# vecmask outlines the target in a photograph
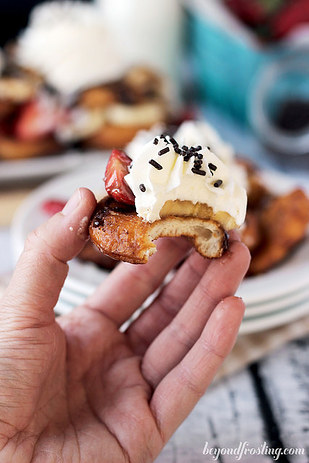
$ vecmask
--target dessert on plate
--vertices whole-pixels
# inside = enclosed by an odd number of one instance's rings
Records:
[[[108,195],[99,203],[90,225],[90,237],[100,250],[111,257],[133,263],[146,263],[156,249],[153,241],[162,236],[185,236],[191,240],[199,253],[205,257],[214,258],[222,256],[228,245],[228,232],[241,226],[244,222],[246,210],[246,192],[231,169],[215,153],[210,144],[196,144],[189,125],[186,129],[183,125],[173,136],[165,134],[158,135],[143,146],[135,144],[136,152],[132,154],[132,145],[130,149],[130,157],[122,151],[114,150],[108,163],[105,176],[105,185]]]
[[[15,58],[19,66],[25,69],[30,69],[40,76],[60,96],[62,105],[66,108],[66,116],[57,129],[57,138],[66,143],[77,143],[87,147],[102,148],[123,147],[132,139],[138,130],[151,127],[157,121],[167,121],[169,114],[168,90],[166,80],[155,71],[142,65],[132,63],[123,51],[119,50],[119,45],[105,21],[99,9],[94,5],[78,2],[48,2],[37,7],[33,10],[28,27],[21,35],[17,43]]]
[[[1,70],[0,79],[0,159],[12,160],[59,152],[61,148],[60,142],[56,140],[55,134],[57,125],[61,122],[61,117],[62,111],[57,100],[44,86],[40,77],[33,73],[25,70],[12,63],[7,59]]]
[[[304,240],[308,232],[309,218],[309,199],[304,190],[300,188],[295,188],[288,192],[280,195],[270,189],[265,183],[262,176],[257,167],[247,161],[241,161],[242,165],[246,167],[248,182],[248,208],[245,223],[241,230],[242,241],[247,245],[251,253],[252,257],[251,263],[249,268],[248,275],[255,275],[264,273],[279,264],[287,257],[288,257],[295,247]]]
[[[70,109],[68,123],[62,128],[61,137],[67,140],[79,141],[86,147],[107,149],[115,147],[123,147],[134,137],[139,130],[150,129],[156,122],[167,122],[170,116],[163,79],[155,72],[147,67],[135,66],[126,71],[120,79],[89,88],[81,92]]]

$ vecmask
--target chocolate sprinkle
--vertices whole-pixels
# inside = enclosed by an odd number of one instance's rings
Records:
[[[208,166],[210,170],[215,171],[217,170],[217,166],[213,165],[215,164],[209,163]]]
[[[158,140],[156,137],[153,142],[156,146],[158,144]]]
[[[161,165],[154,160],[152,158],[149,162],[149,164],[150,164],[158,170],[162,170],[163,169],[162,165]]]
[[[203,176],[207,175],[205,174],[207,173],[203,170],[198,169],[196,168],[192,168],[191,171],[196,174]]]
[[[170,141],[174,146],[178,146],[178,144],[176,140],[172,137],[170,137]]]
[[[170,151],[169,147],[167,147],[162,149],[158,152],[159,157],[160,156],[165,154]]]
[[[223,181],[222,180],[218,180],[214,183],[214,187],[218,188],[219,187],[222,185]]]
[[[146,190],[146,188],[144,184],[140,184],[139,187],[139,189],[143,192],[147,191]]]

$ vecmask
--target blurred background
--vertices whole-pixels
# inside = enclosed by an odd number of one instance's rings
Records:
[[[268,157],[274,157],[280,165],[285,164],[295,167],[296,162],[301,169],[308,166],[309,71],[308,67],[309,33],[309,9],[307,0],[253,0],[249,2],[244,0],[204,0],[156,2],[120,1],[97,0],[96,5],[98,14],[102,15],[102,21],[110,29],[112,40],[122,49],[123,69],[134,64],[149,65],[172,78],[170,84],[175,94],[186,108],[195,103],[202,111],[207,106],[220,111],[234,122],[250,129],[269,150]],[[1,46],[7,49],[16,46],[21,33],[27,26],[31,29],[30,13],[39,2],[31,0],[1,1],[1,25],[0,38]],[[41,75],[51,88],[55,85],[44,60],[29,56],[37,51],[31,44],[31,34],[28,30],[24,44],[17,60],[10,50],[8,61],[12,61]],[[39,28],[39,22],[58,13],[51,7],[46,9],[40,20],[32,15],[32,29]],[[63,93],[72,94],[76,89],[72,87],[72,91],[66,87]],[[49,51],[47,46],[45,55],[56,53],[56,48]],[[36,41],[50,41],[42,34]],[[84,88],[92,84],[91,79],[82,83]],[[63,5],[81,3],[63,1]],[[111,54],[116,46],[114,43],[110,50]],[[237,144],[236,149],[246,150]],[[67,18],[71,15],[66,7]],[[80,44],[76,43],[76,54]],[[293,155],[304,155],[294,159]],[[101,30],[102,38],[107,35]],[[109,80],[104,75],[102,81]]]
[[[283,462],[302,463],[309,461],[308,397],[309,309],[309,0],[126,0],[68,1],[0,0],[0,295],[5,289],[28,233],[54,213],[59,211],[76,188],[83,186],[91,188],[99,199],[104,193],[103,177],[106,163],[112,148],[124,148],[132,152],[140,144],[163,132],[173,133],[181,125],[200,144],[208,146],[229,166],[248,192],[248,213],[240,235],[252,252],[252,262],[247,276],[239,291],[247,306],[240,337],[232,354],[220,374],[221,381],[202,400],[201,404],[168,445],[158,462],[194,463],[214,460],[201,455],[205,436],[217,446],[238,446],[241,439],[257,446],[265,442],[276,448],[307,445],[304,459],[278,459]],[[68,313],[88,296],[116,264],[88,245],[81,255],[70,263],[70,271],[56,308],[56,313]],[[265,463],[274,459],[260,456],[259,460],[249,458],[243,461]]]

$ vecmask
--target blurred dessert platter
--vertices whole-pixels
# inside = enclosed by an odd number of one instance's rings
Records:
[[[28,26],[14,42],[6,47],[1,56],[0,97],[0,160],[26,159],[60,153],[72,147],[87,149],[92,148],[107,149],[125,146],[140,129],[148,129],[158,122],[167,122],[172,115],[169,86],[167,78],[147,65],[129,62],[117,45],[112,33],[105,24],[95,7],[81,2],[50,2],[38,6],[32,12]]]

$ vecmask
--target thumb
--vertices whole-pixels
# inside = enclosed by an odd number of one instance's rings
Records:
[[[38,326],[52,321],[54,317],[53,309],[57,302],[62,287],[68,272],[68,266],[67,261],[73,258],[80,252],[88,238],[88,226],[90,218],[96,205],[96,201],[92,192],[84,188],[79,188],[65,206],[63,210],[52,217],[28,236],[23,253],[20,258],[8,288],[1,303],[0,316],[4,316],[6,319],[14,317],[14,321],[21,320],[27,325]]]

